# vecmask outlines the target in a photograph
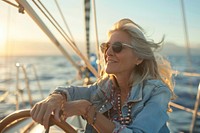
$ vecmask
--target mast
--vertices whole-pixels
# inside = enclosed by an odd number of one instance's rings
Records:
[[[88,60],[90,59],[90,0],[86,0],[84,1],[85,13],[85,24],[86,38],[86,49]]]

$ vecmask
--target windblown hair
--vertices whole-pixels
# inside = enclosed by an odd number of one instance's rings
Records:
[[[156,56],[154,55],[155,51],[162,47],[164,39],[164,36],[160,42],[156,43],[152,40],[147,40],[145,36],[145,32],[144,31],[140,26],[129,19],[123,19],[118,22],[114,24],[113,28],[109,31],[108,36],[110,37],[114,31],[123,31],[129,34],[131,38],[131,44],[134,48],[134,52],[138,58],[142,59],[143,60],[140,64],[136,66],[132,73],[130,78],[129,81],[130,86],[141,82],[147,79],[158,79],[163,81],[169,88],[172,94],[172,99],[176,97],[174,93],[174,83],[172,77],[172,71],[171,67],[170,62],[165,59],[161,56]],[[104,77],[111,76],[103,72]]]

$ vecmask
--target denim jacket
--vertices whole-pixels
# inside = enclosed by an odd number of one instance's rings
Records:
[[[116,124],[113,133],[146,133],[169,133],[169,129],[166,125],[168,118],[167,109],[168,111],[168,104],[170,100],[171,94],[169,89],[162,81],[158,80],[146,80],[132,87],[129,98],[125,103],[122,108],[122,115],[126,115],[128,111],[127,104],[128,103],[133,105],[131,111],[131,115],[132,121],[129,125],[125,126],[116,121],[112,121]],[[95,105],[100,113],[103,113],[107,111],[112,108],[112,105],[108,99],[109,99],[111,92],[110,86],[112,83],[112,81],[108,79],[101,84],[95,83],[87,87],[70,86],[68,87],[59,87],[54,91],[62,91],[66,93],[68,101],[75,100],[85,99],[89,101]],[[96,132],[92,128],[88,127],[86,129],[86,133],[91,133]]]

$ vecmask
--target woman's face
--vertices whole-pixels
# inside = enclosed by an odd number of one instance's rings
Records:
[[[125,43],[131,45],[131,39],[129,34],[123,31],[114,31],[116,32],[112,33],[108,41],[108,46],[109,46],[106,52],[105,53],[105,58],[106,64],[105,71],[109,74],[113,74],[117,76],[130,76],[133,70],[136,65],[137,64],[141,62],[135,54],[132,48],[125,46],[124,45],[122,49],[119,53],[115,53],[112,49],[111,47],[113,43],[118,42]]]

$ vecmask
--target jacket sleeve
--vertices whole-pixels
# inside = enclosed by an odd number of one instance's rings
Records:
[[[112,132],[116,133],[120,132],[121,133],[159,133],[159,132],[163,126],[164,127],[166,128],[166,132],[169,132],[168,128],[165,125],[168,119],[167,108],[168,110],[168,102],[170,101],[170,97],[171,95],[169,89],[165,86],[161,86],[163,87],[158,87],[153,90],[151,95],[149,99],[145,102],[143,107],[140,113],[137,114],[131,125],[125,126],[120,125],[118,122],[115,122],[116,126],[115,130]]]
[[[96,83],[94,84],[86,87],[78,86],[67,86],[69,87],[60,86],[55,89],[54,92],[65,92],[63,93],[67,96],[67,100],[70,101],[84,99],[90,101],[91,97],[92,96],[90,95],[96,91],[98,87]]]

